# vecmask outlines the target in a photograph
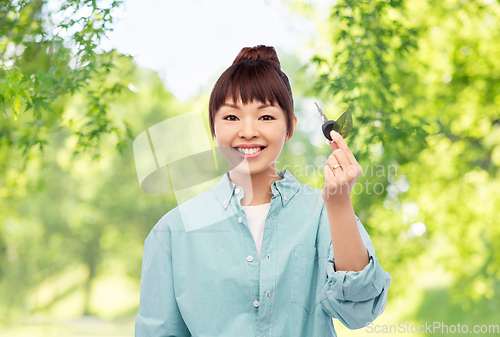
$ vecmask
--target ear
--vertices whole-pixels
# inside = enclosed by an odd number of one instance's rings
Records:
[[[294,113],[293,119],[294,117],[294,122],[293,127],[290,133],[289,132],[289,136],[288,134],[285,139],[285,144],[291,137],[291,135],[292,137],[296,128],[297,122],[297,118],[295,114]]]

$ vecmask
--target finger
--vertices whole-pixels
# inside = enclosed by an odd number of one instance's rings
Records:
[[[325,185],[327,180],[328,181],[334,179],[336,179],[335,178],[334,174],[330,166],[328,165],[327,164],[324,168],[323,172],[325,177]]]
[[[347,168],[352,165],[346,156],[346,154],[340,149],[338,149],[332,152],[333,155],[337,160],[342,167],[343,170],[349,169]]]
[[[336,142],[332,141],[330,141],[330,146],[332,150],[333,151],[339,148],[339,147]]]
[[[333,130],[330,133],[332,140],[336,143],[339,148],[345,152],[346,156],[351,164],[353,164],[353,165],[357,163],[357,161],[349,148],[345,142],[344,138],[337,132]]]
[[[328,159],[327,161],[327,165],[333,173],[334,177],[335,176],[342,171],[342,168],[340,167],[334,168],[338,165],[340,165],[340,164],[337,159],[332,153]],[[338,171],[340,172],[335,172]]]
[[[331,153],[327,160],[327,164],[331,166],[331,167],[335,167],[335,166],[340,164],[337,158],[332,151],[332,155]]]
[[[324,187],[326,194],[327,198],[329,198],[333,195],[336,194],[338,183],[339,177],[335,175],[335,171],[338,171],[338,169],[332,171],[330,166],[325,166],[323,170],[325,178],[325,183]]]

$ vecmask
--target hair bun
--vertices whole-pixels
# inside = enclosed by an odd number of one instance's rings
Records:
[[[250,60],[261,61],[265,61],[269,62],[279,69],[280,69],[280,64],[275,48],[271,46],[259,45],[253,47],[246,47],[242,49],[233,62],[233,64],[241,61]]]

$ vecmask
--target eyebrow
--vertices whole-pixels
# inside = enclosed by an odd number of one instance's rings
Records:
[[[228,103],[223,103],[221,106],[221,107],[224,106],[230,107],[236,109],[240,109],[239,105]],[[273,107],[270,105],[261,103],[260,107],[259,105],[258,108],[259,109],[264,109],[262,108]]]

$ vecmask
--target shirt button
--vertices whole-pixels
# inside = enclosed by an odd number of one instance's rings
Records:
[[[267,253],[267,259],[269,262],[270,257],[269,253],[268,255]]]
[[[268,290],[266,293],[266,298],[268,299],[270,295],[270,293]]]
[[[240,189],[238,188],[237,189],[236,187],[235,192],[237,195],[240,191]]]
[[[284,197],[285,202],[287,199],[286,194]]]
[[[270,217],[270,219],[273,219],[273,214],[271,214]]]
[[[259,301],[254,301],[253,304],[256,308],[257,307],[259,306]]]
[[[242,223],[242,217],[238,217],[238,222],[241,223]]]
[[[247,255],[247,260],[248,262],[252,262],[253,260],[253,258],[250,254],[248,257]]]
[[[226,198],[224,201],[224,204],[227,204],[228,200]]]

